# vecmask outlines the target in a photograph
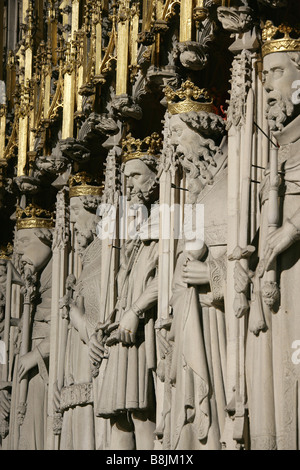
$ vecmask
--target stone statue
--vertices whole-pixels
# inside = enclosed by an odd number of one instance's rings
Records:
[[[295,87],[300,81],[300,41],[292,39],[272,39],[277,31],[284,32],[281,27],[277,28],[268,22],[262,36],[266,41],[263,46],[263,72],[267,101],[267,117],[272,134],[271,139],[280,146],[278,153],[278,172],[274,179],[270,173],[270,169],[266,169],[260,192],[261,212],[261,220],[257,255],[260,260],[255,273],[259,275],[259,288],[254,290],[250,311],[249,326],[259,314],[262,321],[261,329],[248,331],[246,366],[249,406],[251,449],[298,449],[300,424],[298,409],[300,368],[293,358],[294,349],[300,337],[299,309],[300,237],[299,187],[300,179],[300,128],[299,103],[294,98]],[[237,283],[240,288],[247,277],[241,270],[237,273]],[[274,185],[279,197],[272,202],[271,196]],[[271,227],[269,217],[277,219],[277,228]],[[273,283],[269,282],[270,271],[276,274]],[[271,153],[270,158],[270,168],[274,157]]]
[[[6,263],[5,259],[0,259],[0,339],[3,339],[4,325],[5,305],[6,284]]]
[[[96,415],[101,417],[110,418],[112,428],[111,449],[138,450],[153,449],[155,424],[155,398],[154,377],[156,366],[156,356],[154,326],[157,312],[157,293],[158,233],[157,220],[154,216],[156,210],[150,206],[158,199],[158,187],[156,179],[160,142],[156,133],[142,142],[129,136],[123,146],[123,162],[122,171],[126,179],[127,197],[132,208],[143,205],[146,211],[144,219],[136,230],[135,237],[128,237],[121,249],[120,258],[120,266],[117,278],[117,289],[118,301],[110,319],[110,330],[106,344],[109,350],[109,355],[99,396],[95,398]],[[94,343],[91,347],[92,360],[97,353],[100,361],[99,349],[101,344],[94,338]]]
[[[64,363],[64,381],[63,388],[55,392],[55,408],[63,413],[60,447],[61,450],[95,450],[95,426],[93,400],[92,372],[88,354],[89,337],[93,333],[97,323],[104,320],[99,317],[101,297],[100,289],[101,249],[101,241],[96,236],[96,228],[98,220],[96,212],[101,200],[101,187],[93,183],[92,179],[84,173],[77,173],[70,181],[70,220],[74,225],[77,243],[82,265],[82,272],[75,286],[70,285],[70,290],[62,300],[61,305],[67,306],[70,321],[65,356],[60,358]]]
[[[0,253],[0,374],[1,378],[0,383],[0,443],[7,435],[9,430],[9,426],[8,421],[9,420],[11,389],[10,384],[6,381],[7,377],[3,377],[3,367],[6,360],[4,337],[5,321],[6,288],[7,274],[7,268],[6,263],[8,258],[5,252],[5,250],[1,250]]]
[[[49,213],[31,205],[25,209],[17,208],[17,223],[16,248],[20,263],[21,272],[25,280],[24,301],[23,315],[21,319],[19,336],[14,367],[10,415],[9,448],[24,450],[41,450],[45,449],[47,410],[48,376],[49,367],[50,341],[51,294],[52,278],[52,253],[51,249],[53,221]],[[27,320],[25,313],[26,307],[25,302],[26,296],[31,304]],[[22,397],[23,382],[25,384],[24,403]]]
[[[196,233],[192,239],[189,232],[196,230],[191,220],[186,226],[186,233],[178,244],[176,267],[174,272],[171,303],[173,314],[171,330],[167,337],[171,353],[169,381],[173,389],[170,402],[169,423],[165,422],[163,440],[164,448],[169,441],[169,448],[178,450],[197,449],[221,449],[220,439],[225,423],[226,343],[224,293],[225,289],[227,228],[226,222],[227,186],[227,158],[226,139],[221,142],[224,131],[224,121],[214,114],[199,110],[188,112],[178,112],[170,117],[170,144],[186,175],[186,187],[189,191],[186,202],[191,205],[194,213],[198,204],[204,204],[204,238]],[[164,410],[165,421],[169,414]]]

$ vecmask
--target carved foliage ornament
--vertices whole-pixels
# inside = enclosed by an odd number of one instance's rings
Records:
[[[229,129],[231,125],[238,126],[243,124],[243,119],[245,116],[245,112],[246,100],[249,89],[251,86],[251,72],[252,70],[251,53],[245,49],[241,54],[237,55],[232,64],[232,88],[230,92],[231,96],[227,116],[227,128]]]
[[[207,64],[208,59],[208,55],[206,52],[207,49],[206,46],[193,41],[185,41],[187,42],[178,43],[174,48],[174,58],[177,58],[179,55],[179,59],[182,65],[188,69],[195,70],[200,70],[204,68]]]
[[[58,192],[57,196],[56,209],[56,222],[55,229],[53,235],[53,243],[52,247],[55,248],[55,247],[64,248],[69,240],[69,208],[66,202],[66,188],[64,188]]]
[[[218,8],[217,12],[219,21],[221,22],[224,29],[230,31],[234,33],[241,33],[250,30],[253,23],[253,17],[252,19],[253,10],[246,6],[236,8],[232,7],[228,8],[223,6]]]

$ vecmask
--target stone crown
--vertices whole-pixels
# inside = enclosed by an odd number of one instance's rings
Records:
[[[1,247],[0,250],[0,260],[10,260],[11,257],[13,253],[13,248],[12,244],[8,243],[9,244],[5,247]]]
[[[33,228],[53,228],[54,224],[53,217],[53,213],[52,213],[33,204],[29,204],[26,208],[17,207],[16,212],[17,222],[16,227],[17,225],[17,230]]]
[[[154,133],[142,140],[136,139],[129,133],[126,137],[122,142],[122,159],[123,163],[124,163],[130,160],[137,159],[144,157],[145,155],[149,155],[154,157],[159,158],[162,146],[162,140],[158,133]]]
[[[197,112],[203,111],[208,112],[213,112],[213,101],[206,89],[201,89],[193,84],[190,80],[186,80],[178,90],[175,90],[170,87],[169,86],[165,87],[164,91],[168,105],[168,110],[172,115],[190,112],[192,111]]]
[[[89,195],[96,196],[101,196],[103,192],[103,185],[99,185],[97,181],[90,175],[85,172],[81,172],[74,175],[69,178],[69,198]]]
[[[264,57],[269,54],[279,52],[300,52],[300,41],[299,36],[300,30],[296,29],[284,24],[282,24],[277,27],[272,22],[268,20],[265,24],[262,33],[262,38],[264,42],[262,49],[262,56]],[[289,35],[292,34],[297,36],[297,38],[294,38]]]

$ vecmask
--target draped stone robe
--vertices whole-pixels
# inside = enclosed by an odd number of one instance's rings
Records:
[[[261,298],[261,303],[267,328],[256,336],[248,331],[246,364],[249,405],[251,450],[271,450],[275,449],[286,450],[300,449],[300,365],[293,362],[293,343],[300,340],[300,291],[299,287],[300,279],[300,239],[277,257],[277,279],[280,289],[280,297],[279,308],[276,312],[272,312]],[[294,128],[297,136],[288,143],[283,142],[279,154],[279,168],[282,172],[282,182],[279,193],[280,221],[281,226],[288,218],[300,231],[300,143],[299,116],[284,132],[288,132]],[[258,256],[263,257],[265,242],[268,231],[268,199],[269,175],[266,174],[261,193],[261,220]],[[251,316],[258,303],[252,302],[250,311]],[[261,279],[261,289],[263,287],[266,276]]]
[[[94,331],[97,323],[105,321],[99,317],[101,297],[100,289],[101,281],[101,240],[96,239],[87,247],[82,258],[83,268],[75,290],[75,302],[81,295],[84,300],[84,314],[79,325],[79,331],[70,323],[69,327],[65,363],[64,386],[61,392],[61,406],[64,411],[60,448],[70,450],[93,450],[96,446],[96,435],[93,402],[93,388],[91,368],[91,363],[89,358],[87,340]]]
[[[32,315],[31,336],[31,350],[37,348],[39,356],[38,365],[28,372],[28,388],[26,404],[26,411],[23,423],[18,432],[17,415],[17,411],[19,399],[19,386],[17,374],[18,368],[19,355],[17,353],[14,368],[10,422],[10,431],[8,441],[8,445],[9,449],[30,450],[44,450],[46,445],[47,415],[48,381],[50,345],[51,292],[52,292],[52,261],[49,262],[42,273],[40,279],[39,291],[40,299]]]
[[[205,187],[201,192],[197,202],[204,205],[204,241],[208,248],[206,258],[199,260],[207,262],[210,270],[210,284],[197,286],[186,285],[182,277],[182,268],[188,254],[184,251],[179,252],[174,275],[171,304],[173,308],[173,320],[170,335],[172,354],[169,380],[172,385],[169,418],[166,412],[165,433],[163,439],[165,448],[180,450],[189,449],[201,449],[216,450],[221,448],[220,438],[224,427],[226,400],[225,396],[226,378],[226,335],[224,305],[224,296],[226,276],[227,227],[226,222],[227,186],[227,172],[225,162],[215,176],[213,184]]]
[[[100,394],[97,398],[97,415],[108,418],[129,411],[138,410],[153,413],[155,409],[154,372],[156,368],[156,353],[154,323],[156,319],[157,311],[156,307],[158,291],[157,277],[158,249],[157,239],[139,239],[135,241],[130,240],[123,245],[121,257],[130,260],[120,268],[117,279],[118,293],[115,321],[119,322],[124,314],[143,295],[143,304],[146,305],[144,317],[140,319],[135,343],[129,347],[119,343],[109,347],[109,356]]]

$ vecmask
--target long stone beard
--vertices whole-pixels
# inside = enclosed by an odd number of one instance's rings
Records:
[[[146,193],[141,191],[131,192],[129,189],[127,192],[127,199],[131,204],[132,205],[138,205],[143,204],[146,202],[147,196],[146,198]]]
[[[157,185],[157,184],[156,180],[152,180],[154,181],[151,181],[147,190],[141,191],[141,190],[134,192],[130,192],[130,190],[127,191],[127,199],[131,204],[132,206],[137,205],[147,205],[152,200],[152,196],[154,192]]]
[[[78,250],[79,254],[82,254],[90,243],[92,242],[94,237],[93,235],[93,231],[89,229],[85,229],[81,228],[76,230],[79,232],[77,233],[81,236],[79,237],[78,238]]]
[[[266,115],[269,123],[270,131],[282,131],[287,120],[292,115],[294,110],[294,106],[291,100],[287,99],[283,99],[279,93],[275,95],[273,92],[272,95],[276,100],[275,104],[268,105],[266,111]]]
[[[217,167],[214,158],[214,154],[217,148],[214,143],[211,139],[205,139],[199,136],[194,142],[190,143],[186,143],[184,147],[179,144],[175,150],[175,154],[177,158],[181,158],[181,163],[183,167],[189,174],[190,179],[197,178],[199,177],[199,175],[209,183],[212,179],[211,167]]]

